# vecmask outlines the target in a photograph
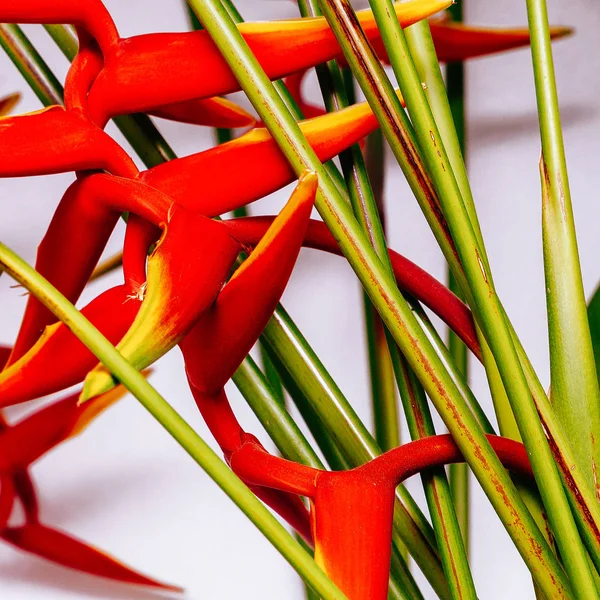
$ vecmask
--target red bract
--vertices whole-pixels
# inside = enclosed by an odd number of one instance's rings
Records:
[[[240,128],[254,126],[255,118],[236,104],[224,98],[215,97],[181,102],[165,105],[150,111],[151,115],[175,121],[198,125],[202,125],[220,128]]]
[[[277,190],[295,180],[296,176],[285,157],[266,128],[257,128],[236,139],[201,153],[170,161],[141,173],[140,177],[145,183],[166,193],[175,201],[192,210],[198,211],[207,216],[216,216],[249,203]],[[379,126],[367,102],[311,120],[301,121],[299,125],[307,140],[321,161],[325,162],[373,131]],[[198,183],[199,173],[210,173],[210,177],[202,177],[202,193],[198,193]],[[234,166],[236,176],[231,178],[231,170]]]
[[[2,539],[19,549],[33,554],[65,567],[93,575],[129,584],[151,587],[180,592],[184,591],[180,587],[162,583],[136,571],[104,552],[66,533],[39,523],[26,523],[25,525],[5,528],[0,534]]]
[[[130,158],[116,142],[93,124],[79,111],[55,106],[30,114],[0,118],[0,147],[12,149],[4,154],[0,166],[0,177],[14,177],[51,174],[73,171],[96,170],[104,169],[113,173],[131,177],[137,175],[137,169]]]
[[[116,44],[118,40],[118,33],[110,14],[100,0],[51,0],[2,0],[0,7],[0,22],[11,23],[74,24],[80,32],[85,31],[93,37],[104,51],[108,51],[110,47]]]
[[[301,178],[298,187],[285,208],[268,229],[251,256],[223,288],[230,270],[241,248],[226,225],[203,218],[201,228],[182,210],[169,217],[164,242],[159,243],[148,263],[147,295],[137,318],[125,337],[117,347],[138,369],[149,365],[181,340],[188,375],[199,387],[201,377],[195,378],[197,368],[203,369],[202,389],[218,391],[231,376],[260,334],[284,289],[302,243],[316,191],[316,177],[310,173]],[[106,391],[114,383],[109,373],[101,366],[86,378],[82,400]],[[172,245],[166,246],[170,227],[178,228],[171,237]],[[185,260],[191,249],[198,260]],[[211,387],[206,381],[207,376],[216,384]],[[199,355],[204,349],[209,349],[209,355]],[[204,259],[210,252],[211,260]],[[150,299],[150,290],[156,291]]]
[[[121,387],[101,396],[83,406],[79,406],[75,394],[46,406],[11,426],[3,420],[0,430],[0,538],[18,548],[61,565],[87,573],[127,583],[180,591],[180,588],[164,584],[139,573],[102,551],[65,533],[49,527],[39,522],[36,492],[28,472],[28,467],[58,444],[79,434],[100,414],[123,396],[125,390]],[[17,526],[7,524],[17,500],[23,505],[25,522]],[[10,349],[2,349],[1,358],[7,358]]]
[[[242,445],[231,457],[231,468],[242,478],[250,484],[269,487],[307,497],[311,500],[311,520],[315,546],[315,559],[350,600],[385,600],[388,590],[392,527],[395,487],[414,474],[433,467],[464,460],[459,450],[449,434],[425,438],[406,444],[388,452],[358,468],[342,472],[320,471],[268,455],[258,444],[251,441]],[[533,477],[527,454],[522,444],[509,439],[487,435],[488,440],[503,464],[510,469],[529,478]]]
[[[90,114],[94,122],[102,126],[114,115],[150,110],[177,102],[221,95],[241,89],[237,80],[206,31],[189,33],[150,34],[123,39],[105,55],[105,65],[90,93],[89,100]],[[341,54],[339,46],[325,18],[301,19],[260,23],[242,23],[238,28],[269,77],[273,80],[331,59]],[[395,4],[396,13],[402,25],[406,26],[448,7],[447,0],[411,0]],[[358,16],[366,35],[372,40],[380,35],[372,11],[359,11]],[[169,69],[157,69],[155,65],[169,65]]]
[[[399,288],[422,302],[443,320],[463,341],[480,360],[481,352],[471,312],[466,305],[443,285],[428,273],[396,251],[389,249],[391,263]],[[242,243],[253,246],[258,242],[272,222],[273,217],[248,217],[241,219],[233,219],[225,222],[233,229],[235,235]],[[341,249],[323,222],[311,219],[303,242],[303,246],[341,255]]]

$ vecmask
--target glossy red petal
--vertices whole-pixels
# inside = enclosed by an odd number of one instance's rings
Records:
[[[159,225],[167,218],[173,202],[163,194],[137,181],[103,174],[92,174],[79,179],[71,185],[61,200],[37,253],[36,269],[45,277],[73,304],[77,301],[92,273],[122,212],[132,212]],[[46,326],[56,322],[56,317],[37,298],[30,296],[9,364],[13,363],[26,353],[39,338]],[[142,285],[145,281],[145,272],[142,278],[127,281],[131,285]]]
[[[213,302],[222,288],[241,247],[223,224],[192,213],[178,206],[174,206],[164,226],[163,234],[148,261],[146,290],[140,311],[131,327],[116,348],[139,370],[148,366],[171,349],[190,331],[202,314]],[[86,378],[80,401],[84,401],[108,390],[116,384],[111,374],[102,366],[98,366]]]
[[[481,352],[472,315],[468,307],[448,289],[425,271],[397,252],[389,249],[390,257],[396,280],[400,289],[409,293],[427,306],[455,331],[476,356],[481,360]],[[225,221],[241,243],[253,246],[259,241],[272,222],[274,217],[248,217]],[[311,219],[302,245],[340,255],[341,251],[337,243],[323,222]]]
[[[434,20],[430,22],[431,33],[439,60],[443,62],[453,62],[466,60],[518,48],[529,45],[530,37],[528,28],[496,28],[476,27],[459,23],[455,23],[445,20]],[[551,38],[557,39],[570,34],[572,29],[566,27],[550,27]]]
[[[216,216],[258,199],[283,187],[296,179],[296,175],[269,132],[263,128],[256,128],[237,139],[200,153],[168,162],[141,173],[140,179],[149,185],[162,191],[178,203],[207,216]],[[329,160],[376,129],[377,122],[368,104],[364,103],[314,119],[301,122],[299,126],[321,161]],[[198,173],[211,173],[202,179],[202,193],[198,193]],[[232,176],[231,165],[235,165],[235,176]]]
[[[108,11],[100,0],[3,0],[0,4],[0,22],[11,23],[72,24],[87,31],[90,35],[96,39],[105,52],[118,41],[118,34],[114,23]]]

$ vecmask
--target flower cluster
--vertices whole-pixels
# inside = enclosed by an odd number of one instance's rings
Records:
[[[220,220],[216,216],[250,203],[294,181],[295,175],[272,137],[245,110],[220,96],[240,87],[207,32],[149,34],[122,39],[101,0],[0,0],[0,22],[75,25],[80,47],[66,78],[64,105],[0,120],[1,178],[73,172],[76,178],[60,201],[38,250],[36,269],[74,304],[79,299],[122,213],[129,213],[123,250],[123,283],[98,295],[81,311],[137,369],[145,369],[177,345],[182,351],[187,379],[196,403],[232,469],[263,500],[287,520],[314,547],[317,560],[348,597],[378,599],[387,597],[394,489],[406,477],[425,468],[462,459],[450,437],[437,436],[400,447],[356,470],[334,473],[315,470],[269,455],[256,438],[242,429],[232,411],[223,388],[260,335],[280,299],[302,245],[338,254],[338,245],[322,223],[309,219],[319,184],[315,173],[303,173],[288,203],[278,216]],[[0,379],[0,408],[29,401],[83,382],[81,397],[70,396],[46,407],[15,424],[0,420],[0,537],[16,546],[81,571],[132,583],[167,587],[130,569],[105,554],[40,522],[35,489],[27,467],[57,444],[77,434],[123,393],[115,378],[33,295],[28,301],[18,336],[11,350],[3,349]],[[329,160],[373,131],[378,123],[366,103],[328,114],[304,101],[300,86],[307,69],[336,58],[342,61],[336,39],[323,18],[239,25],[239,29],[271,80],[283,78],[307,117],[299,126],[321,160]],[[193,124],[217,127],[251,127],[250,131],[231,142],[142,171],[104,129],[111,117],[138,112]],[[398,285],[437,313],[479,358],[481,354],[469,309],[446,288],[403,256],[389,251]],[[461,60],[527,44],[527,32],[468,28],[437,19],[431,26],[440,61]],[[440,3],[427,0],[410,0],[396,5],[397,17],[404,27],[435,13]],[[527,457],[519,444],[493,437],[492,444],[506,465],[529,474]],[[361,11],[358,20],[382,60],[386,59],[372,12]],[[24,525],[8,525],[16,502],[23,506]],[[230,275],[241,252],[250,256]],[[302,498],[310,498],[310,514]],[[370,565],[368,574],[356,564]],[[11,98],[0,106],[12,108]]]

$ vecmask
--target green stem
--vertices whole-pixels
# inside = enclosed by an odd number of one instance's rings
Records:
[[[458,521],[444,468],[438,468],[421,475],[428,505],[438,543],[441,558],[451,594],[455,600],[468,599],[476,600],[477,597],[464,546]],[[398,353],[394,353],[393,362],[411,437],[414,440],[436,434],[423,388],[404,358]]]
[[[598,487],[596,470],[600,465],[600,395],[589,326],[575,228],[562,132],[546,4],[545,0],[527,0],[527,4],[542,150],[542,157],[540,166],[542,186],[542,223],[550,354],[551,392],[552,405],[565,431],[579,465],[590,485]],[[573,364],[573,357],[577,357],[577,366]]]
[[[32,293],[70,329],[124,385],[197,463],[239,507],[301,576],[324,598],[341,600],[345,597],[321,570],[297,541],[290,535],[253,494],[155,389],[147,382],[146,378],[127,362],[102,334],[63,296],[31,267],[3,244],[0,242],[0,264],[4,270]]]
[[[280,402],[267,379],[250,356],[247,356],[232,378],[235,384],[275,444],[281,455],[289,460],[319,469],[324,469],[325,467],[285,408]]]
[[[446,84],[448,101],[459,147],[462,157],[466,157],[465,73],[464,63],[460,62],[453,62],[446,65]],[[449,466],[449,480],[461,529],[467,552],[469,551],[469,509],[470,501],[469,478],[469,470],[467,464],[454,464]],[[466,346],[450,329],[448,335],[448,345],[452,359],[457,368],[468,382],[468,352]],[[454,22],[463,22],[463,0],[459,0],[450,7],[449,11]],[[448,275],[449,289],[460,296],[460,286],[448,267]],[[452,161],[452,152],[448,145],[448,136],[442,132],[445,143]],[[436,121],[440,121],[436,114]],[[432,104],[432,110],[436,110]]]

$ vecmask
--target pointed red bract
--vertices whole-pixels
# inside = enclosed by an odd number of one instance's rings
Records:
[[[425,271],[405,257],[389,248],[390,258],[398,286],[426,305],[455,331],[476,356],[481,360],[481,351],[471,311],[464,303],[442,284]],[[233,219],[225,221],[231,228],[235,236],[244,244],[252,246],[258,243],[273,221],[273,217],[246,217],[242,219]],[[323,222],[310,220],[303,243],[304,246],[340,255],[342,254],[339,246]]]
[[[317,176],[313,173],[305,173],[300,179],[298,186],[285,207],[262,237],[251,254],[225,286],[214,303],[181,343],[188,376],[197,388],[208,393],[215,393],[224,386],[254,344],[270,318],[284,290],[297,258],[304,237],[317,190]]]
[[[143,182],[163,192],[179,204],[208,216],[217,216],[258,199],[283,187],[296,179],[296,175],[267,129],[257,128],[234,140],[203,152],[168,162],[141,173],[140,178]],[[378,124],[368,104],[362,103],[319,118],[300,122],[300,128],[320,160],[324,162],[332,158],[376,129]],[[202,193],[198,192],[198,178],[200,173],[208,173],[211,177],[202,177]],[[231,176],[231,168],[235,168],[235,177]]]
[[[48,527],[40,523],[28,523],[22,526],[6,528],[0,533],[0,537],[19,549],[36,555],[66,567],[101,577],[130,584],[140,585],[181,592],[181,588],[160,582],[139,573],[102,551],[59,530]]]
[[[240,89],[239,83],[207,32],[199,31],[188,33],[164,33],[143,35],[121,40],[105,57],[105,67],[90,92],[89,107],[93,121],[103,127],[112,116],[137,112],[147,112],[159,107],[177,102],[223,95]],[[270,79],[274,80],[332,59],[341,54],[338,43],[326,20],[322,17],[314,19],[301,19],[259,23],[242,23],[237,27]],[[444,0],[411,0],[394,5],[401,25],[407,26],[447,7],[451,3]],[[358,11],[358,17],[367,37],[372,40],[380,35],[372,11]],[[157,69],[155,65],[169,65],[164,69]]]
[[[58,323],[47,328],[41,338],[22,358],[0,373],[0,406],[7,406],[27,401],[65,389],[82,381],[88,371],[96,365],[97,359],[64,324]],[[126,285],[121,285],[104,292],[80,311],[114,344],[117,344],[131,325],[139,309],[141,302],[137,291]]]
[[[137,169],[131,159],[115,141],[94,125],[81,112],[74,110],[67,111],[57,105],[37,112],[23,115],[0,118],[0,147],[10,148],[10,152],[5,152],[0,163],[0,177],[16,177],[51,174],[73,171],[96,170],[104,169],[114,174],[133,177],[137,174]]]

